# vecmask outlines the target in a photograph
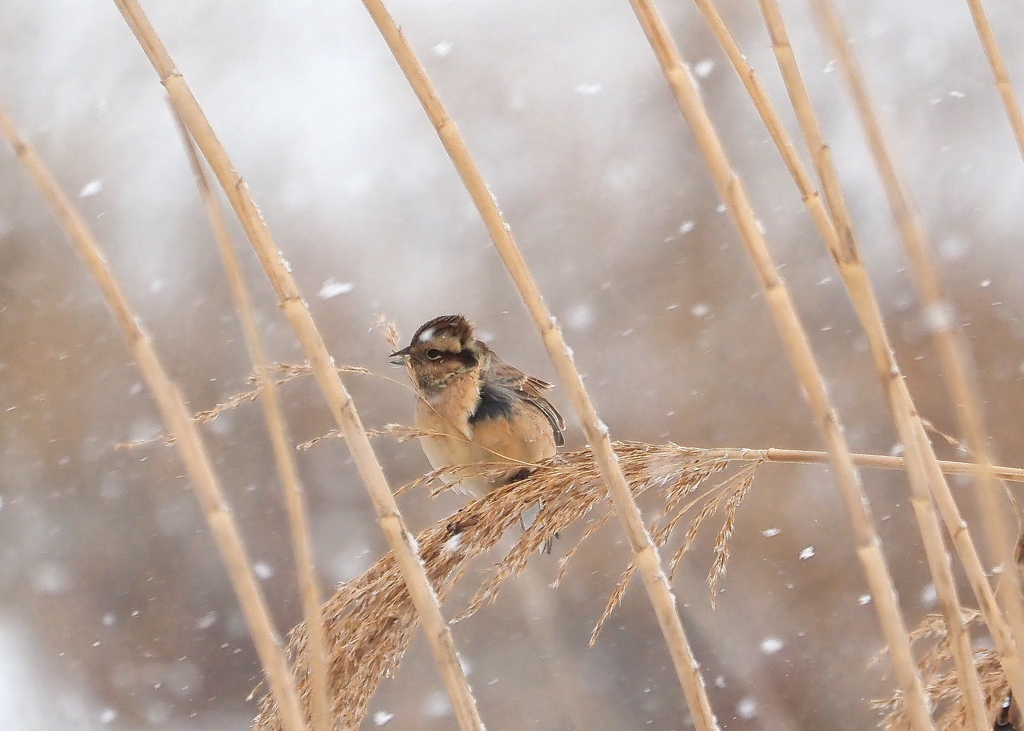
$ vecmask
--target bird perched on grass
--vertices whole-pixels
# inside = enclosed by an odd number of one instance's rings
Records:
[[[498,462],[512,465],[507,474],[495,479],[451,474],[443,478],[449,484],[458,483],[456,488],[476,496],[530,474],[534,464],[555,454],[556,448],[563,445],[564,419],[544,395],[552,386],[505,363],[484,343],[475,337],[473,325],[462,315],[446,315],[430,320],[416,331],[409,346],[392,354],[392,363],[405,365],[413,381],[417,396],[415,421],[417,429],[426,433],[419,438],[423,450],[433,468]]]

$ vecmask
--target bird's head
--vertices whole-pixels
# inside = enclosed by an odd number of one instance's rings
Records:
[[[424,389],[442,388],[455,376],[476,371],[482,367],[487,356],[487,347],[475,339],[473,324],[461,315],[447,315],[432,319],[417,330],[409,346],[391,354],[391,363],[406,366],[417,385]]]

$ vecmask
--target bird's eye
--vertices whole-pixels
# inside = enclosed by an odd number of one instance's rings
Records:
[[[426,353],[427,358],[431,360],[439,360],[442,355],[440,351],[436,349],[428,349]]]

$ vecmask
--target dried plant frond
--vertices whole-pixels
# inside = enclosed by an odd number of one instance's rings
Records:
[[[582,519],[587,520],[582,536],[559,562],[558,584],[580,545],[615,515],[590,450],[563,453],[536,466],[533,474],[470,502],[456,514],[419,534],[420,553],[435,591],[443,601],[470,561],[496,546],[505,531],[517,525],[525,512],[539,505],[538,516],[484,580],[467,608],[456,619],[465,619],[496,596],[504,580],[523,571],[528,560],[559,532]],[[750,490],[755,469],[763,463],[822,460],[824,455],[773,450],[688,448],[673,444],[657,445],[634,442],[616,442],[615,451],[634,496],[654,490],[662,502],[650,530],[662,546],[694,508],[701,507],[690,520],[683,547],[688,548],[701,524],[724,505],[725,521],[716,538],[709,583],[719,583],[728,558],[728,544],[734,530],[736,510]],[[330,664],[330,685],[333,711],[343,729],[356,729],[379,680],[395,671],[416,628],[415,611],[390,553],[370,569],[339,590],[326,604],[324,614]],[[429,485],[433,494],[458,487],[445,479],[500,476],[510,468],[507,462],[466,467],[454,466],[427,473],[397,490]],[[289,635],[302,694],[307,692],[304,627],[299,626]],[[254,727],[257,731],[276,731],[280,729],[273,703],[266,697]],[[600,622],[610,616],[636,567],[628,565]],[[945,634],[942,617],[917,629],[915,639]],[[379,432],[403,439],[421,436],[420,431],[399,425],[389,425]],[[734,465],[743,466],[723,481],[701,491],[708,479]],[[899,467],[897,462],[869,463],[874,466]],[[976,614],[965,615],[965,621],[973,621]],[[683,554],[674,556],[675,566]]]
[[[702,508],[692,520],[685,536],[684,541],[678,552],[680,557],[689,549],[695,539],[700,527],[704,521],[716,512],[726,497],[726,492],[722,491],[706,502]],[[715,490],[720,490],[720,487],[716,487]]]
[[[660,540],[662,544],[675,529],[677,523],[701,498],[691,500],[680,507],[683,500],[689,496],[712,475],[721,472],[729,464],[729,460],[719,459],[709,459],[702,466],[700,470],[696,472],[685,482],[670,486],[665,491],[665,505],[657,517],[654,532],[656,540]],[[705,495],[724,488],[731,482],[732,478],[717,485]]]
[[[925,681],[926,692],[933,705],[944,708],[936,723],[936,731],[957,731],[970,727],[962,689],[955,672],[951,669],[946,672],[940,673]],[[974,652],[975,666],[982,684],[983,699],[990,722],[989,727],[1001,711],[1009,693],[1009,686],[1002,671],[996,650],[984,649]],[[873,705],[888,712],[880,726],[885,731],[905,731],[911,727],[903,709],[902,697],[897,693],[891,698]]]
[[[274,363],[274,370],[288,376],[277,384],[285,383],[298,377],[313,374],[313,370],[311,366],[307,361],[300,364]],[[362,375],[377,375],[365,367],[355,366],[336,366],[335,370],[340,374],[344,373]],[[257,377],[253,375],[248,378],[253,382]]]
[[[342,436],[337,429],[330,429],[327,433],[296,445],[296,450],[301,451],[306,451],[318,443],[327,439],[338,438]]]
[[[201,425],[211,422],[224,412],[235,408],[243,404],[255,402],[261,396],[262,386],[257,386],[251,390],[239,393],[210,409],[196,413],[193,419],[195,423]],[[303,376],[312,375],[313,371],[308,363],[298,364],[290,364],[274,363],[275,372],[284,374],[283,378],[273,381],[272,386],[276,388]],[[132,449],[161,442],[166,446],[174,445],[174,436],[169,434],[160,434],[154,437],[115,444],[115,450]],[[337,372],[363,375],[378,375],[363,367],[353,366],[341,366],[336,368]],[[305,450],[322,439],[337,436],[337,432],[333,429],[332,432],[299,445],[298,449]],[[248,383],[256,383],[259,379],[258,374],[254,373],[247,377]]]
[[[663,491],[666,498],[666,504],[651,529],[652,538],[659,547],[664,545],[679,523],[697,503],[711,495],[691,521],[682,545],[673,556],[669,564],[670,578],[674,577],[675,571],[683,555],[688,551],[697,535],[702,524],[725,502],[728,506],[725,523],[716,540],[715,549],[715,561],[707,579],[712,592],[712,608],[719,579],[724,575],[729,554],[728,543],[734,526],[736,509],[752,485],[754,471],[761,462],[757,460],[680,508],[679,503],[714,473],[724,470],[728,465],[728,460],[713,459],[708,461],[686,479],[674,483]],[[594,644],[604,624],[621,601],[630,580],[637,570],[632,560],[622,575],[591,635],[590,644]],[[668,521],[663,520],[671,515]]]
[[[374,322],[368,331],[381,330],[384,338],[391,347],[396,349],[399,348],[401,340],[399,331],[395,322],[382,313],[376,317]]]
[[[552,588],[556,588],[560,585],[561,581],[564,576],[568,563],[585,541],[608,522],[614,515],[610,507],[599,519],[591,520],[587,528],[581,536],[568,552],[559,560],[559,571],[554,582],[552,582]]]
[[[604,625],[612,614],[614,610],[621,602],[627,588],[630,580],[635,574],[637,570],[635,562],[631,560],[621,577],[606,605],[605,609],[592,631],[589,641],[591,647],[595,645],[598,637]]]
[[[670,445],[663,451],[657,447],[635,443],[616,443],[616,450],[625,475],[635,497],[653,489],[660,492],[667,504],[676,505],[682,495],[688,494],[711,475],[728,467],[729,460],[720,456],[706,457],[695,457],[702,451]],[[569,523],[589,512],[596,504],[588,500],[586,505],[572,504],[563,493],[555,502],[541,500],[543,506],[531,529],[550,517],[568,514],[575,516]],[[518,574],[530,553],[517,555],[514,548],[499,567],[490,586],[486,586],[477,596],[467,612],[475,610],[479,603],[489,598],[488,592],[510,574]],[[618,604],[636,567],[631,560],[592,634],[591,645],[595,641],[604,623]],[[662,528],[651,527],[652,538],[658,546],[664,545],[670,532]],[[599,475],[591,460],[586,465],[593,472],[584,476],[591,484],[599,479]],[[567,461],[569,485],[579,484],[580,475],[573,475],[572,463]],[[640,449],[634,454],[630,453],[625,460],[619,448],[626,445]],[[681,469],[682,464],[679,460],[683,455],[693,461],[686,464],[686,469]],[[607,520],[607,513],[593,521],[599,525]],[[563,562],[559,576],[559,580],[566,566]],[[584,536],[592,534],[590,525]],[[589,458],[589,450],[582,453]],[[561,475],[554,474],[556,482]],[[659,513],[659,518],[663,517],[664,510]]]
[[[227,401],[218,404],[211,409],[197,412],[194,417],[194,421],[198,424],[204,424],[212,421],[225,411],[232,409],[244,403],[252,403],[259,397],[262,391],[262,387],[257,387],[249,391],[240,393],[230,397]],[[282,380],[274,383],[275,387],[286,381]]]
[[[430,436],[434,435],[445,436],[437,432],[426,431],[396,423],[386,424],[382,429],[373,429],[367,430],[367,435],[371,437],[384,436],[389,436],[396,439],[400,443],[424,436]],[[342,436],[335,428],[324,434],[297,445],[296,450],[305,451],[321,441]]]
[[[759,463],[755,463],[744,469],[745,474],[733,490],[726,503],[725,512],[725,522],[716,537],[713,549],[715,558],[707,578],[707,582],[711,593],[711,602],[714,609],[718,584],[725,574],[730,553],[729,548],[730,541],[735,525],[736,513],[740,504],[752,487],[755,470]]]
[[[516,526],[526,511],[540,505],[537,516],[481,585],[467,608],[453,622],[470,616],[485,603],[494,599],[505,579],[517,575],[551,538],[608,501],[607,492],[590,450],[585,449],[563,454],[539,464],[531,476],[496,489],[484,497],[472,501],[451,517],[421,532],[417,538],[421,557],[436,593],[443,601],[472,559],[495,547],[507,530]],[[364,715],[369,698],[382,678],[394,672],[416,628],[416,612],[390,552],[363,574],[341,588],[327,603],[323,612],[330,664],[329,683],[334,714],[343,729],[355,729]],[[703,479],[727,467],[733,458],[744,460],[738,453],[730,456],[677,446],[628,442],[615,444],[616,453],[634,495],[657,489],[665,500],[694,489]],[[308,690],[305,628],[300,625],[291,632],[289,646],[303,698]],[[402,488],[430,484],[437,490],[450,489],[441,476],[467,476],[464,467],[431,472]],[[277,731],[280,727],[272,700],[267,696],[253,728],[259,731]],[[508,469],[508,464],[473,466],[474,476],[495,476]],[[591,534],[613,514],[610,510],[593,519],[585,533]]]
[[[933,614],[925,617],[909,634],[911,642],[915,644],[922,640],[929,638],[946,639],[946,627],[944,617],[938,614]],[[970,626],[982,617],[978,610],[965,608],[961,611],[965,626]]]
[[[459,492],[467,492],[459,488],[463,481],[479,477],[488,480],[498,480],[508,477],[510,466],[506,463],[494,462],[492,463],[479,463],[472,465],[449,465],[424,474],[418,478],[401,486],[396,490],[395,494],[400,495],[415,487],[427,486],[430,490],[431,497],[436,497],[441,493],[449,489]]]
[[[670,576],[674,576],[675,571],[684,554],[688,551],[696,537],[701,526],[707,518],[714,514],[730,494],[730,490],[737,482],[742,483],[748,474],[752,479],[754,470],[760,462],[755,462],[681,507],[677,509],[675,516],[659,533],[665,540],[674,529],[676,524],[699,502],[706,499],[710,495],[716,495],[706,501],[700,511],[692,519],[682,544],[669,562]]]
[[[389,436],[401,443],[423,436],[429,436],[433,434],[431,432],[396,423],[386,424],[383,429],[377,430],[372,430],[367,433],[371,436]]]
[[[938,731],[953,731],[970,727],[963,690],[952,662],[953,652],[944,617],[940,614],[932,614],[925,617],[908,636],[915,647],[930,639],[932,644],[921,654],[918,665],[928,698],[940,712],[936,727]],[[1009,695],[1010,688],[995,650],[986,648],[974,651],[974,664],[981,682],[984,703],[991,723],[1001,711]],[[901,695],[898,691],[888,698],[874,701],[873,707],[884,710],[886,715],[880,725],[885,731],[908,731],[911,727]],[[964,609],[961,614],[964,625],[969,626],[981,621],[981,613],[973,609]],[[878,662],[888,651],[884,648],[872,662]]]

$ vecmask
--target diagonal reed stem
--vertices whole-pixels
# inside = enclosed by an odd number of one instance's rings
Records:
[[[900,179],[872,105],[862,73],[850,47],[839,14],[828,0],[813,0],[812,5],[824,35],[835,54],[868,139],[868,143],[896,218],[925,318],[939,351],[942,366],[968,446],[977,465],[978,497],[984,532],[989,541],[990,560],[1003,568],[999,589],[1012,631],[1001,621],[988,625],[1002,660],[1006,659],[1021,665],[1020,649],[1013,638],[1024,638],[1024,602],[1021,597],[1020,577],[1013,560],[1013,544],[1007,518],[1011,512],[1000,500],[999,487],[993,468],[994,461],[985,434],[976,374],[966,340],[957,325],[954,308],[944,292],[934,264],[934,257],[920,221]],[[945,488],[935,495],[954,541],[965,547],[960,552],[986,620],[998,613],[998,608],[992,600],[987,581],[981,587],[976,578],[981,569],[981,563],[966,527],[937,465],[930,461],[927,465],[934,486]],[[1015,690],[1024,680],[1015,673]]]
[[[811,180],[769,98],[710,0],[695,0],[711,26],[752,98],[797,186],[817,228],[835,258],[867,331],[872,332],[868,339],[888,394],[892,388],[890,403],[907,416],[912,405],[905,383],[891,375],[891,351],[877,304],[872,304],[873,295],[865,272],[857,271],[862,265],[848,216],[840,224],[846,238],[841,237],[825,211]],[[780,67],[787,78],[797,115],[811,148],[816,151],[814,158],[826,172],[822,177],[831,181],[824,188],[838,198],[837,211],[844,212],[842,193],[828,149],[824,142],[809,98],[802,84],[792,50],[780,53]],[[974,586],[980,591],[979,605],[988,609],[991,624],[1005,628],[1005,621],[998,612],[980,561],[968,559],[964,563]],[[1000,655],[1007,665],[1007,675],[1019,686],[1024,680],[1024,671],[1017,655],[1004,646]],[[977,555],[968,532],[964,531],[956,549],[962,553]],[[929,442],[921,450],[927,460],[935,459]],[[773,45],[787,47],[783,26],[778,30],[780,42]],[[916,425],[920,418],[913,415],[914,438],[921,440]],[[997,640],[1006,638],[1007,632],[1003,630],[996,635]],[[947,473],[949,463],[940,463],[940,470]],[[963,520],[956,515],[954,526],[963,525]],[[854,456],[856,464],[868,465]],[[971,469],[973,473],[976,468],[964,465],[961,469]],[[890,355],[884,361],[880,355]]]
[[[802,131],[821,181],[834,226],[826,226],[822,233],[853,303],[867,337],[877,375],[882,385],[905,454],[912,503],[947,630],[958,679],[964,692],[968,718],[975,731],[987,731],[989,724],[981,683],[976,670],[970,636],[966,628],[949,556],[944,545],[942,531],[931,493],[943,490],[939,485],[929,486],[928,462],[936,459],[896,359],[869,276],[865,268],[837,171],[799,69],[777,0],[759,0],[774,52]]]
[[[892,581],[858,472],[843,434],[839,418],[828,397],[823,379],[788,291],[777,270],[741,182],[732,168],[698,91],[671,36],[651,0],[630,0],[633,8],[657,57],[681,111],[693,133],[719,191],[729,208],[759,277],[784,344],[807,395],[810,407],[827,446],[833,468],[854,531],[857,550],[873,595],[884,637],[891,649],[897,682],[906,698],[914,730],[925,731],[934,728],[922,684],[914,662],[909,640]]]
[[[304,731],[305,727],[295,688],[279,636],[274,626],[233,515],[223,496],[220,485],[203,441],[181,394],[164,369],[149,338],[131,309],[88,227],[34,149],[23,139],[4,109],[0,107],[0,135],[5,137],[95,279],[129,346],[185,463],[188,474],[226,568],[269,682],[271,692],[281,710],[285,731]]]
[[[285,263],[243,180],[235,171],[225,151],[181,74],[176,69],[162,42],[135,0],[114,0],[158,74],[175,108],[219,180],[279,299],[280,305],[297,336],[353,457],[417,611],[450,697],[461,731],[482,731],[483,727],[470,686],[460,662],[450,630],[440,612],[439,601],[427,577],[414,540],[406,526],[364,429],[354,403],[335,369],[333,360]]]
[[[327,687],[327,665],[321,609],[322,600],[315,569],[313,549],[307,514],[305,493],[288,433],[278,392],[273,386],[272,372],[264,350],[249,294],[222,210],[210,185],[191,136],[173,107],[168,105],[178,128],[189,163],[208,216],[225,269],[251,360],[255,368],[260,392],[260,399],[271,440],[273,453],[284,494],[291,532],[308,639],[308,661],[310,670],[312,731],[330,731],[331,726]]]
[[[1024,159],[1024,117],[991,25],[986,14],[981,0],[966,0],[969,8],[985,53],[990,65],[1020,152]]]
[[[671,656],[696,728],[700,731],[718,730],[718,724],[710,705],[700,672],[679,617],[674,597],[660,561],[659,553],[646,528],[612,448],[607,427],[599,418],[582,381],[560,329],[548,310],[537,285],[492,193],[486,184],[454,122],[449,115],[412,48],[380,0],[362,0],[432,123],[485,223],[495,248],[509,272],[540,335],[558,376],[579,419],[628,538]]]

